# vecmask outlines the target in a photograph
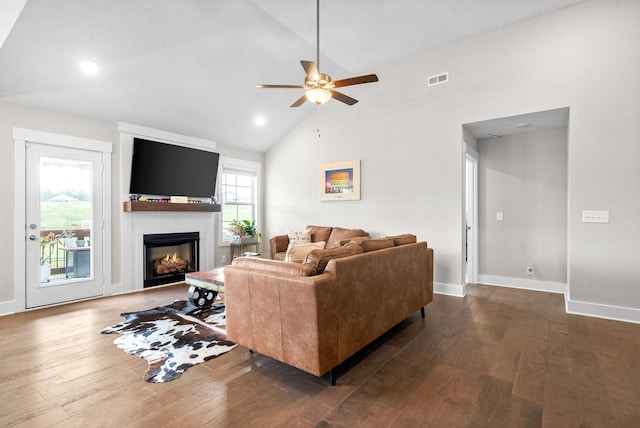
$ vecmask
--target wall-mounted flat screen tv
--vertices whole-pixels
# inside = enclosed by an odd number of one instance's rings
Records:
[[[130,193],[135,194],[165,196],[212,197],[215,193],[219,154],[214,152],[152,141],[139,138],[134,138],[131,170]]]

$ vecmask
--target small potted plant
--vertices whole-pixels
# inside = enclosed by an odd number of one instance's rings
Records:
[[[262,234],[256,229],[255,220],[251,221],[247,220],[238,220],[234,219],[227,229],[232,235],[232,243],[236,245],[245,244],[253,244],[258,243],[260,238],[262,238]]]
[[[75,232],[71,230],[66,229],[62,232],[61,236],[63,240],[63,246],[66,248],[75,248],[77,245],[77,237],[75,237]]]

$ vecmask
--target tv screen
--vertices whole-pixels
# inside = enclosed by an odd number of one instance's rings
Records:
[[[210,197],[214,195],[215,191],[219,157],[218,153],[146,140],[134,137],[130,187],[130,194],[137,194],[167,196]]]

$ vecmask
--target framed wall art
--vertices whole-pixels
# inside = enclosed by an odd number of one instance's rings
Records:
[[[320,166],[321,196],[321,201],[360,200],[360,160],[353,160],[351,161],[345,161],[322,164]]]

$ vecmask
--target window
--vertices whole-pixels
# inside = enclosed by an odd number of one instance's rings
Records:
[[[257,226],[259,222],[258,208],[259,194],[258,196],[259,188],[258,184],[259,180],[260,164],[253,162],[243,161],[232,159],[221,159],[220,196],[222,206],[221,219],[221,243],[227,243],[231,242],[231,234],[228,230],[229,224],[234,220],[244,220],[255,221]]]

